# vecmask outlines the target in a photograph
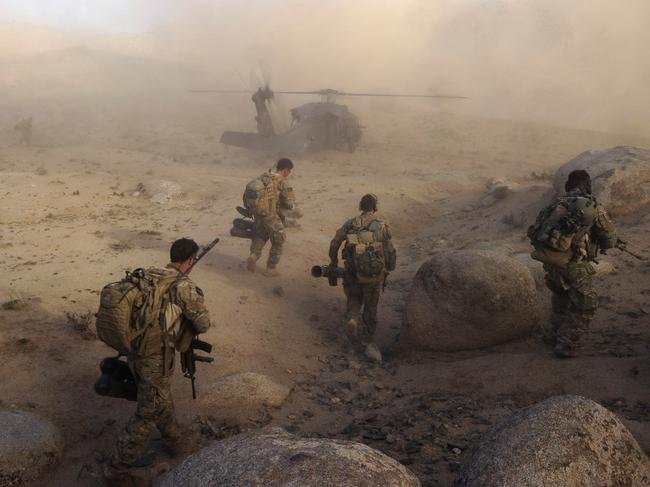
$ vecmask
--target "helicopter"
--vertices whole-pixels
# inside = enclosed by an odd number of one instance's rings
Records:
[[[338,97],[383,97],[468,99],[464,96],[378,93],[359,93],[345,92],[329,88],[310,91],[273,91],[266,82],[252,94],[251,98],[256,110],[257,133],[252,132],[224,131],[220,139],[221,143],[253,150],[278,153],[305,153],[332,150],[354,153],[363,134],[361,125],[357,116],[350,111],[347,105],[336,103]],[[295,95],[316,95],[321,97],[320,101],[306,103],[290,110],[291,124],[288,130],[278,133],[272,119],[271,108],[276,94]],[[243,90],[191,90],[195,93],[251,93]]]

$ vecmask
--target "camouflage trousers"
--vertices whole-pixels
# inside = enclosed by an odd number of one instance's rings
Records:
[[[571,263],[565,268],[561,269],[546,265],[544,266],[546,273],[546,285],[552,292],[551,330],[549,330],[548,337],[552,339],[558,344],[573,349],[582,335],[588,328],[589,324],[595,313],[598,306],[598,297],[593,287],[592,276],[596,273],[590,263],[586,262]]]
[[[135,414],[126,425],[124,433],[117,439],[116,452],[113,461],[131,465],[143,456],[147,448],[151,432],[157,427],[164,438],[173,441],[179,437],[180,433],[178,424],[175,417],[173,401],[171,396],[170,383],[171,373],[163,374],[163,355],[155,355],[146,358],[130,360],[129,364],[137,381],[137,406]]]
[[[355,319],[360,323],[360,327],[358,337],[362,343],[371,341],[377,326],[377,315],[381,286],[382,282],[367,284],[359,283],[354,276],[347,274],[342,282],[347,300],[346,313],[346,320]]]
[[[251,241],[250,254],[258,261],[261,257],[262,251],[268,240],[272,241],[267,262],[267,267],[274,268],[280,260],[283,245],[286,239],[284,226],[280,218],[276,215],[264,217],[255,217],[254,224],[255,238]]]

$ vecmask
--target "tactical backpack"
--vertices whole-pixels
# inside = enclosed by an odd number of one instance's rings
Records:
[[[264,216],[270,215],[275,211],[277,194],[277,187],[276,178],[269,174],[265,174],[260,177],[249,182],[246,186],[243,198],[244,207],[255,215]]]
[[[140,268],[128,273],[121,281],[108,284],[101,290],[99,310],[96,315],[96,326],[98,338],[121,354],[126,356],[140,353],[144,341],[144,336],[148,329],[156,325],[165,328],[164,317],[166,298],[172,285],[179,280],[179,275],[162,276]]]
[[[376,231],[379,223],[377,220],[373,220],[370,224],[366,225],[355,233],[351,233],[346,236],[346,260],[352,267],[357,280],[361,283],[373,283],[380,282],[384,277],[386,267],[383,242],[376,237]]]
[[[531,254],[532,258],[543,263],[559,267],[564,267],[584,250],[581,246],[588,243],[590,229],[597,216],[596,200],[589,197],[569,195],[557,198],[554,202],[539,213],[535,223],[528,228],[527,234],[535,249]]]

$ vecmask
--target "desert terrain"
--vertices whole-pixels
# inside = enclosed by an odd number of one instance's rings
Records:
[[[203,290],[215,325],[203,338],[214,345],[214,364],[198,364],[198,400],[192,401],[189,382],[176,370],[172,385],[179,421],[194,433],[195,447],[261,425],[279,425],[298,435],[348,439],[366,443],[407,465],[425,486],[448,486],[480,435],[499,419],[523,407],[558,394],[581,394],[609,408],[623,420],[647,454],[650,446],[650,265],[613,249],[604,259],[616,269],[596,280],[602,303],[576,359],[558,360],[540,340],[540,334],[492,348],[454,353],[422,353],[397,347],[404,301],[418,267],[437,249],[492,248],[510,255],[530,251],[524,230],[552,194],[551,177],[559,166],[583,151],[625,145],[650,147],[650,134],[572,128],[564,125],[463,113],[452,101],[420,102],[341,99],[360,118],[365,134],[355,153],[284,154],[296,163],[291,179],[302,215],[299,227],[289,228],[279,277],[271,279],[245,271],[249,241],[228,234],[246,182],[270,168],[281,154],[263,154],[219,144],[222,130],[255,130],[252,104],[246,95],[231,97],[189,93],[200,73],[186,73],[159,87],[157,79],[178,71],[178,65],[142,62],[112,52],[67,46],[56,50],[3,61],[19,77],[8,81],[0,99],[0,252],[0,408],[30,411],[50,420],[64,433],[63,461],[33,486],[104,485],[88,473],[110,448],[135,408],[131,402],[99,396],[92,391],[100,360],[114,353],[94,336],[92,320],[101,287],[134,268],[166,265],[171,241],[187,235],[203,245],[218,236],[222,241],[193,269],[192,278]],[[366,192],[378,194],[380,213],[391,225],[399,262],[381,298],[377,339],[384,356],[383,364],[373,364],[351,347],[343,331],[344,291],[310,275],[310,266],[327,263],[328,244],[337,228],[356,212],[359,199]],[[282,406],[257,409],[252,416],[225,420],[202,393],[219,377],[235,372],[260,372],[292,390]],[[646,256],[650,232],[650,215],[646,212],[616,220],[621,235]],[[487,183],[494,178],[508,179],[516,189],[504,199],[482,207]],[[35,117],[32,145],[18,145],[13,125],[23,116]],[[92,76],[93,91],[86,90],[83,75],[67,84],[70,66]],[[126,77],[128,90],[119,88],[119,74],[138,69],[147,75]],[[312,100],[289,96],[284,102],[290,107]],[[39,91],[47,80],[57,80],[46,93]],[[102,85],[98,73],[115,75]],[[540,288],[540,300],[548,303],[548,293]],[[27,74],[33,85],[16,82]]]

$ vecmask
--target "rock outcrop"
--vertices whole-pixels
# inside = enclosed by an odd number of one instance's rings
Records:
[[[440,251],[422,265],[415,276],[412,289],[405,303],[404,320],[400,338],[400,347],[440,351],[453,351],[475,349],[495,345],[531,334],[539,324],[541,312],[535,281],[527,267],[516,260],[496,252],[467,250],[463,251]]]
[[[542,487],[546,486],[563,487],[640,487],[650,485],[650,462],[631,434],[614,414],[593,401],[582,397],[566,395],[554,397],[523,410],[500,422],[486,433],[461,469],[453,487]]]
[[[592,150],[584,152],[560,167],[554,177],[554,188],[559,193],[563,193],[566,180],[569,173],[576,169],[584,169],[591,175],[593,194],[613,216],[630,214],[648,207],[650,203],[650,150],[641,148],[626,146],[619,146],[605,150]]]
[[[184,486],[189,487],[268,487],[415,487],[421,485],[416,477],[405,467],[386,455],[363,444],[337,440],[297,437],[280,428],[272,427],[235,436],[215,443],[194,454],[162,478],[160,487]]]
[[[242,372],[222,376],[215,381],[204,386],[200,392],[200,397],[203,408],[209,413],[219,417],[233,419],[247,419],[250,415],[254,415],[263,406],[277,407],[283,404],[290,392],[289,388],[264,375],[252,372]]]
[[[61,455],[62,441],[57,430],[49,421],[27,412],[5,410],[0,412],[0,487],[6,487],[20,485],[35,479],[41,475],[46,468],[58,462]]]

